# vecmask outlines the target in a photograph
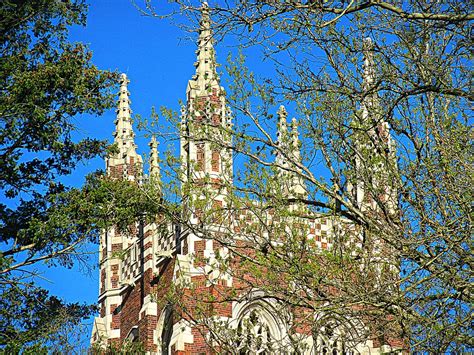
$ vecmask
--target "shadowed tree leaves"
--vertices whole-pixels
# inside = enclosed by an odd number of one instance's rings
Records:
[[[76,325],[91,314],[96,308],[81,304],[67,304],[35,284],[36,266],[40,263],[70,267],[75,263],[88,267],[88,243],[97,243],[99,230],[109,223],[115,223],[124,228],[143,214],[147,198],[128,183],[110,181],[98,174],[91,175],[83,188],[72,188],[64,185],[62,178],[71,173],[81,162],[107,154],[107,142],[91,138],[80,138],[76,131],[75,120],[83,114],[99,115],[113,106],[113,89],[118,78],[116,74],[98,69],[91,61],[91,53],[84,44],[68,42],[68,26],[85,24],[87,6],[84,0],[55,1],[5,0],[0,6],[0,75],[2,86],[0,97],[0,190],[3,197],[0,206],[0,297],[1,301],[0,348],[8,352],[29,351],[44,351],[58,339],[62,326]]]

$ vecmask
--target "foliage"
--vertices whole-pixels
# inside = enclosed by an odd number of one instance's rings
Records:
[[[385,329],[393,329],[399,338],[408,339],[411,351],[442,352],[472,349],[472,197],[473,155],[471,117],[471,27],[474,16],[472,5],[461,1],[441,2],[407,1],[395,4],[371,0],[346,2],[332,1],[242,1],[210,4],[214,31],[240,42],[244,54],[247,47],[257,47],[275,67],[274,76],[261,78],[247,69],[243,57],[229,64],[228,71],[231,76],[229,101],[235,113],[234,127],[225,131],[233,137],[232,144],[204,131],[206,139],[217,147],[232,150],[246,165],[226,187],[230,190],[223,213],[229,214],[215,234],[216,227],[206,228],[206,223],[187,225],[196,233],[221,243],[232,257],[219,259],[220,271],[244,282],[248,289],[259,289],[289,306],[310,311],[307,321],[317,328],[314,314],[330,314],[342,324],[362,318],[373,328],[365,331],[376,338],[390,337]],[[302,160],[282,148],[275,136],[276,119],[272,112],[278,102],[285,102],[299,114]],[[324,252],[316,251],[302,227],[308,220],[332,220],[331,248]],[[210,327],[220,347],[236,345],[217,331],[228,327],[211,324],[208,305],[216,296],[202,295],[202,307],[183,311],[196,322]],[[307,192],[304,196],[288,196],[284,185],[294,183],[274,176],[281,170],[304,181]],[[210,187],[198,202],[185,207],[202,211],[219,194]],[[234,220],[242,211],[250,215],[236,232]],[[181,10],[198,11],[199,5],[179,0]],[[164,15],[147,0],[145,12],[157,16]],[[247,273],[232,273],[231,260],[237,260]],[[273,159],[274,152],[286,158],[285,166]],[[235,299],[236,295],[222,292],[219,299]],[[370,37],[375,46],[368,51],[366,37]],[[362,199],[355,193],[361,186],[366,194]],[[272,223],[269,211],[280,221]],[[391,144],[387,136],[388,129],[394,140]],[[215,212],[208,206],[210,220]]]
[[[82,319],[88,317],[95,311],[94,307],[89,307],[79,304],[70,304],[66,307],[61,300],[49,294],[46,290],[36,287],[31,282],[27,287],[13,283],[5,286],[0,303],[0,330],[1,328],[0,344],[4,345],[3,351],[7,353],[17,353],[21,351],[27,353],[47,353],[50,348],[58,347],[64,351],[72,351],[67,349],[69,342],[65,342],[58,336],[63,328],[78,326]]]
[[[113,355],[117,354],[122,355],[128,355],[145,353],[144,347],[142,343],[138,342],[128,342],[126,341],[121,344],[114,343],[108,342],[106,346],[102,346],[101,342],[94,343],[89,353],[96,355]]]
[[[68,28],[73,25],[85,25],[87,5],[83,0],[52,1],[8,0],[2,2],[0,10],[2,59],[0,65],[0,75],[3,84],[0,99],[0,188],[2,199],[0,206],[0,240],[2,244],[0,255],[0,297],[1,301],[0,348],[8,352],[30,351],[36,353],[55,347],[65,328],[76,326],[95,311],[95,306],[66,303],[36,285],[36,266],[42,263],[70,267],[81,261],[83,266],[88,266],[87,246],[98,241],[99,229],[112,222],[124,228],[142,214],[147,197],[136,193],[136,187],[126,182],[116,182],[106,179],[99,173],[91,175],[82,188],[72,188],[64,185],[64,176],[72,173],[78,164],[94,157],[106,155],[108,150],[106,142],[91,138],[78,139],[74,122],[82,114],[99,115],[113,105],[113,89],[117,80],[116,73],[101,70],[91,63],[91,53],[83,44],[68,42]]]

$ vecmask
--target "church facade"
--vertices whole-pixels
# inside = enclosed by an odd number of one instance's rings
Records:
[[[250,205],[238,206],[230,197],[233,181],[232,128],[231,113],[226,104],[226,97],[217,75],[215,55],[208,11],[204,4],[200,24],[197,54],[196,73],[188,83],[180,130],[180,178],[184,216],[176,219],[158,215],[151,223],[138,222],[126,233],[112,227],[102,233],[100,244],[100,274],[99,297],[100,315],[94,320],[91,343],[103,344],[140,341],[149,354],[206,354],[210,353],[275,354],[297,353],[312,354],[378,354],[403,348],[403,341],[395,336],[372,338],[363,319],[354,319],[349,330],[341,330],[338,324],[324,321],[325,315],[310,314],[301,307],[290,307],[265,288],[265,272],[248,266],[246,259],[252,258],[254,248],[262,248],[258,238],[267,232],[261,226],[270,226],[283,234],[303,233],[314,250],[327,251],[333,249],[335,229],[357,234],[357,229],[345,219],[315,214],[305,220],[292,217],[292,227],[287,226],[287,221],[272,210],[265,211],[265,221]],[[126,74],[122,74],[115,125],[114,140],[119,151],[106,159],[106,168],[109,178],[128,180],[137,186],[143,183],[143,159],[136,151]],[[278,193],[291,198],[305,196],[306,188],[303,180],[288,167],[286,151],[296,162],[300,161],[297,120],[288,123],[285,107],[278,109],[278,141],[281,149],[276,153],[277,179],[282,182]],[[150,142],[149,181],[160,182],[160,170],[156,139]],[[361,204],[365,200],[363,186],[351,185],[352,194]],[[352,332],[364,334],[363,338],[354,337],[351,341],[341,335]],[[370,57],[366,61],[366,81],[370,81]],[[316,335],[312,322],[323,324]],[[289,203],[288,210],[298,211],[299,205]],[[274,244],[284,244],[286,238],[278,237]],[[382,126],[389,142],[388,127]]]

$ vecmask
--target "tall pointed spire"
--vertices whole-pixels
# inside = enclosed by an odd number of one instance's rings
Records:
[[[117,114],[115,123],[114,142],[118,144],[118,148],[123,155],[127,154],[130,150],[134,151],[136,147],[134,141],[134,137],[135,135],[133,131],[130,105],[129,92],[127,86],[129,82],[130,82],[125,74],[121,74],[120,79],[120,85],[119,98],[116,112]]]
[[[300,145],[298,129],[298,121],[294,117],[292,120],[291,142],[291,144],[292,154],[299,163],[301,159],[300,149]]]
[[[377,119],[376,111],[379,109],[378,104],[378,95],[375,87],[376,73],[374,57],[374,45],[371,38],[365,38],[363,41],[363,53],[364,57],[363,66],[363,80],[362,87],[364,96],[361,103],[362,115],[362,121],[366,124],[373,124]],[[371,118],[372,122],[368,122]]]
[[[389,210],[393,210],[396,203],[396,191],[390,187],[392,183],[390,175],[396,167],[394,148],[389,125],[384,119],[383,112],[379,99],[376,78],[376,69],[374,57],[374,44],[370,38],[365,38],[363,42],[363,60],[361,112],[361,116],[354,118],[354,134],[353,138],[354,158],[354,173],[352,179],[347,185],[347,189],[356,205],[363,209],[378,209],[376,201],[381,201],[388,205]]]
[[[212,86],[218,85],[219,79],[216,69],[216,63],[215,52],[213,44],[214,40],[212,34],[210,22],[209,9],[207,2],[203,2],[201,9],[201,18],[199,25],[198,49],[196,51],[197,57],[197,61],[195,62],[196,72],[195,76],[193,78],[197,84],[199,91],[203,91],[208,90]]]
[[[301,164],[302,163],[301,159],[300,144],[298,129],[298,122],[296,118],[292,118],[291,144],[291,154],[294,164],[292,175],[292,184],[290,188],[291,195],[295,197],[303,197],[306,193],[306,188],[303,179],[301,175],[302,172],[300,168],[297,164]]]
[[[369,90],[371,85],[373,85],[375,81],[375,65],[373,53],[374,49],[374,45],[371,38],[368,37],[363,40],[363,49],[364,59],[363,70],[364,68],[363,76],[363,80],[364,90]]]
[[[118,151],[107,158],[107,168],[109,175],[117,178],[122,177],[131,180],[135,180],[141,177],[143,159],[136,151],[136,145],[134,139],[135,135],[133,131],[132,122],[129,94],[127,85],[130,82],[125,74],[120,74],[120,86],[119,97],[116,112],[117,114],[115,122],[114,141],[117,147]]]
[[[279,178],[282,178],[288,174],[286,170],[288,162],[284,154],[288,154],[288,139],[287,116],[287,112],[284,106],[282,104],[277,112],[277,144],[278,148],[276,151],[276,156],[275,161],[278,171]]]

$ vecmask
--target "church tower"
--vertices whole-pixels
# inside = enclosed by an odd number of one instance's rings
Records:
[[[123,279],[124,264],[120,255],[132,245],[137,245],[139,224],[131,226],[129,232],[119,231],[117,227],[113,226],[101,233],[99,258],[100,272],[99,300],[100,316],[95,319],[93,333],[93,342],[99,342],[104,338],[111,342],[119,342],[121,338],[120,323],[120,316],[118,310],[123,298]],[[106,159],[106,171],[109,178],[120,180],[127,180],[134,184],[141,184],[143,175],[143,159],[136,151],[133,128],[128,87],[129,80],[125,74],[120,74],[120,87],[117,104],[114,137],[114,150]],[[136,249],[133,249],[135,258],[137,257]]]

